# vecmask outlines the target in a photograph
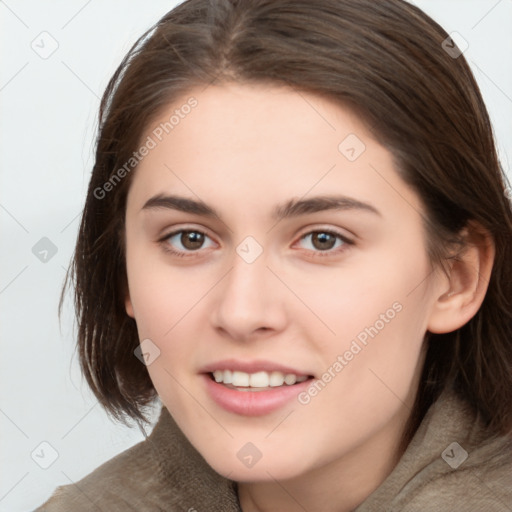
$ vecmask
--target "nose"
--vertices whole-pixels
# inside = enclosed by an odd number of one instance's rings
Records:
[[[286,327],[287,317],[285,309],[282,285],[271,270],[267,266],[267,261],[264,253],[256,260],[251,263],[247,262],[237,254],[234,255],[231,269],[216,288],[215,305],[212,317],[214,328],[225,336],[229,336],[232,340],[244,341],[282,331]]]

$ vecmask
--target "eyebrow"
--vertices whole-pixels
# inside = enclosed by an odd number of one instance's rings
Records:
[[[272,214],[272,218],[279,221],[288,218],[330,210],[355,210],[372,213],[382,217],[380,212],[373,205],[355,199],[350,197],[337,195],[339,196],[319,196],[306,199],[291,199],[282,205],[275,207]],[[167,195],[159,194],[149,199],[142,208],[142,210],[170,209],[202,216],[212,218],[216,217],[220,219],[221,217],[215,209],[202,201],[175,195]]]

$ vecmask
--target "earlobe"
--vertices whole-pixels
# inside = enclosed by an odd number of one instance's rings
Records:
[[[430,332],[439,334],[453,332],[467,323],[478,311],[485,297],[490,279],[495,253],[495,246],[491,236],[481,226],[471,223],[466,239],[466,246],[463,251],[456,259],[452,260],[448,278],[448,287],[444,282],[444,288],[436,299],[433,305],[427,328]]]
[[[125,308],[127,315],[131,317],[132,318],[134,318],[134,312],[133,307],[129,293],[126,294],[125,303]]]

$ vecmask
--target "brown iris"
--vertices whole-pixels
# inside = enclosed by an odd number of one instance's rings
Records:
[[[202,233],[194,231],[184,231],[181,235],[180,240],[182,244],[186,249],[193,250],[201,248],[204,242],[205,235]]]
[[[336,240],[336,236],[330,233],[326,232],[315,232],[311,234],[312,239],[312,243],[315,248],[321,250],[326,250],[331,249],[334,247]]]

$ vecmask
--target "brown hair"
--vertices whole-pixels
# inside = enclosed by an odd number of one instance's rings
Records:
[[[157,396],[146,368],[133,354],[139,343],[135,321],[125,313],[124,300],[127,282],[123,244],[126,199],[132,173],[115,183],[107,195],[97,193],[132,156],[147,128],[161,110],[197,86],[228,81],[280,84],[329,98],[353,109],[394,157],[397,170],[422,198],[428,220],[424,223],[431,263],[442,265],[453,242],[462,242],[458,235],[471,219],[488,230],[496,244],[495,261],[486,296],[478,313],[459,330],[445,334],[427,334],[428,351],[408,432],[411,436],[426,411],[447,385],[453,385],[459,395],[470,403],[493,434],[512,431],[512,259],[512,212],[505,191],[505,176],[499,164],[489,118],[478,87],[464,57],[453,58],[441,45],[449,35],[422,11],[402,0],[279,0],[187,0],[168,13],[135,43],[109,82],[101,102],[96,157],[69,277],[75,283],[75,304],[78,321],[78,349],[83,374],[101,404],[117,420],[131,418],[146,421],[143,410]]]

